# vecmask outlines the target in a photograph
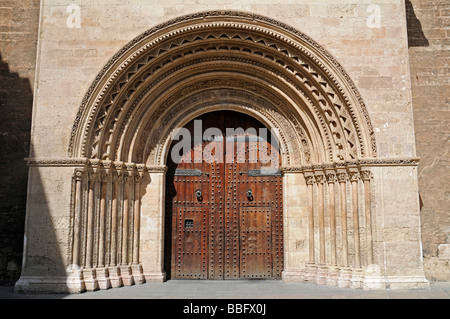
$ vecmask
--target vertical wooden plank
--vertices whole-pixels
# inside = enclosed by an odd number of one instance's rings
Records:
[[[202,163],[185,164],[181,163],[174,166],[179,169],[198,169],[210,176],[192,177],[173,177],[174,190],[176,194],[168,206],[172,206],[172,251],[171,268],[173,278],[195,277],[217,279],[229,279],[242,277],[242,264],[249,266],[254,276],[262,278],[282,275],[282,194],[281,177],[248,177],[248,170],[261,168],[261,162],[256,155],[261,145],[255,142],[252,146],[242,135],[240,140],[233,142],[233,148],[228,148],[226,136],[213,140],[203,142],[203,148],[208,145],[215,149],[216,153],[210,154],[219,161],[212,162],[205,158]],[[248,116],[229,112],[213,112],[202,116],[203,131],[210,127],[216,127],[225,133],[227,127],[241,127],[245,130],[253,126],[257,132],[261,124]],[[204,216],[200,223],[208,225],[207,233],[193,233],[189,231],[182,235],[185,221],[190,214],[188,205],[197,209],[205,207],[204,214],[199,212],[198,216]],[[205,201],[199,204],[194,194],[196,189],[201,186]],[[192,254],[184,260],[185,249],[200,252],[195,259]],[[254,210],[247,216],[240,216],[242,207]],[[246,193],[249,188],[253,191],[253,200],[248,199]],[[205,267],[207,273],[202,269],[194,268],[200,265],[204,267],[204,259],[208,263]],[[250,154],[258,160],[249,163]],[[197,151],[194,144],[192,155]],[[187,124],[193,131],[193,124]],[[235,154],[229,155],[230,149]],[[247,224],[252,229],[245,229]],[[245,258],[249,263],[241,261]],[[195,215],[192,219],[196,224]],[[240,175],[241,171],[246,173]],[[245,238],[250,238],[248,242]]]

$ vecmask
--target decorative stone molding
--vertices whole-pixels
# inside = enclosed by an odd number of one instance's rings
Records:
[[[163,220],[165,159],[171,141],[169,133],[205,112],[226,109],[251,115],[269,128],[277,128],[282,152],[282,174],[303,174],[303,176],[288,176],[297,183],[293,189],[306,192],[308,203],[296,203],[295,214],[302,214],[307,223],[305,267],[297,272],[288,269],[282,276],[323,284],[360,288],[364,280],[361,269],[373,263],[372,226],[372,168],[387,166],[417,166],[419,158],[378,158],[374,134],[368,112],[356,87],[339,63],[319,44],[304,34],[278,21],[257,15],[230,11],[211,11],[180,17],[150,29],[127,44],[108,62],[95,79],[82,101],[72,129],[67,158],[26,158],[29,167],[68,167],[73,169],[70,220],[70,263],[75,266],[71,272],[76,291],[104,289],[151,280],[164,280],[163,268],[143,269],[139,250],[142,194],[150,181],[153,196],[160,196],[153,215]],[[155,241],[157,249],[161,252],[163,243]]]
[[[74,265],[73,269],[82,269],[81,273],[71,272],[73,292],[80,292],[86,290],[106,289],[119,286],[143,283],[145,279],[139,257],[140,208],[141,184],[148,169],[145,165],[131,163],[104,161],[96,159],[86,160],[85,166],[81,168],[75,168],[73,178],[70,248],[71,264]]]
[[[86,165],[89,161],[89,159],[85,158],[25,158],[25,160],[28,166],[33,167],[82,167]]]
[[[337,172],[337,179],[339,182],[340,183],[344,183],[348,180],[348,176],[346,172]]]
[[[257,15],[228,11],[210,11],[181,17],[155,27],[140,35],[125,46],[110,60],[97,77],[84,98],[73,127],[68,155],[113,160],[123,160],[144,146],[139,143],[133,146],[135,150],[129,148],[132,139],[130,134],[138,127],[146,127],[147,123],[152,129],[145,129],[137,134],[143,137],[151,135],[153,129],[161,146],[154,146],[158,151],[148,153],[158,158],[149,160],[138,156],[135,162],[161,164],[160,150],[168,135],[158,134],[156,122],[166,116],[155,116],[157,107],[164,105],[163,110],[168,114],[177,103],[168,102],[173,92],[180,92],[186,88],[175,84],[174,79],[187,78],[199,73],[210,74],[208,81],[225,78],[231,71],[235,79],[243,79],[253,76],[257,81],[246,80],[248,84],[269,81],[272,85],[264,85],[264,89],[259,91],[250,90],[252,96],[263,98],[266,94],[279,95],[271,101],[275,106],[273,115],[280,113],[274,126],[279,127],[282,138],[290,144],[300,143],[303,164],[313,161],[348,160],[377,155],[373,131],[365,106],[354,84],[336,60],[316,42],[304,34],[280,22]],[[269,88],[273,85],[294,97],[295,101],[290,101]],[[314,131],[306,122],[317,123],[320,130]],[[303,105],[306,112],[295,110],[295,105]],[[323,150],[315,155],[309,150],[313,148]],[[194,96],[187,96],[186,101],[192,100]],[[211,50],[216,52],[214,56],[210,55]],[[312,136],[312,141],[305,137]],[[286,160],[285,164],[293,164]]]
[[[328,184],[329,183],[334,183],[336,180],[336,173],[334,172],[326,172],[326,176]]]

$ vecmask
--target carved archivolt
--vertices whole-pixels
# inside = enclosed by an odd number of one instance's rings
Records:
[[[372,128],[367,111],[357,90],[345,71],[328,52],[306,35],[277,21],[249,13],[212,11],[181,17],[155,27],[142,34],[129,43],[112,58],[99,74],[86,95],[79,110],[72,132],[69,149],[70,157],[163,165],[171,131],[184,124],[195,116],[215,109],[229,109],[250,114],[268,126],[278,129],[282,145],[283,165],[303,165],[354,160],[376,157],[376,146]]]

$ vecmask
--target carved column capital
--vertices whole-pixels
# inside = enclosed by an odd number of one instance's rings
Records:
[[[126,183],[130,183],[134,182],[134,176],[132,175],[124,175],[123,177],[123,181]]]
[[[357,182],[358,178],[359,178],[359,174],[358,170],[354,170],[350,169],[348,173],[349,174],[349,178],[351,182]]]
[[[107,174],[108,173],[109,173],[111,169],[114,169],[114,165],[112,161],[108,160],[106,160],[102,162],[102,164]]]
[[[106,181],[107,183],[110,178],[111,173],[110,175],[110,173],[105,171],[106,172],[103,172],[99,173],[100,179],[100,181],[105,183]]]
[[[97,170],[93,171],[92,171],[88,173],[89,179],[91,181],[99,181],[100,179],[100,173],[97,172]]]
[[[136,170],[136,164],[132,163],[124,163],[125,167],[126,167],[127,171],[131,172],[135,170]]]
[[[115,165],[114,166],[116,170],[119,174],[122,174],[126,168],[126,167],[125,163],[121,162],[115,162],[111,165]]]
[[[85,174],[84,170],[80,169],[76,169],[75,172],[74,176],[76,181],[80,181],[84,178]]]
[[[325,174],[323,172],[319,172],[314,175],[317,183],[321,183],[321,184],[325,182],[326,180]]]
[[[337,179],[339,182],[340,183],[344,183],[346,182],[348,178],[348,174],[345,172],[338,172],[337,175]]]
[[[310,174],[306,175],[305,176],[306,184],[309,185],[313,185],[315,182],[315,176],[313,175],[308,175]]]
[[[326,174],[327,182],[330,183],[334,183],[336,180],[336,173],[334,172],[327,172]]]
[[[367,170],[363,170],[359,173],[361,174],[361,179],[362,177],[363,181],[370,181],[371,177],[371,171]]]

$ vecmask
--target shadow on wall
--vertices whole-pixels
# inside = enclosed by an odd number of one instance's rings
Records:
[[[19,278],[21,270],[27,190],[28,167],[23,159],[29,155],[33,94],[29,79],[22,78],[16,73],[11,72],[7,63],[3,61],[0,51],[0,186],[0,285],[12,285]]]
[[[405,0],[407,27],[408,43],[408,47],[428,47],[429,43],[428,39],[424,35],[421,23],[415,14],[413,6],[410,0]]]
[[[47,194],[48,191],[53,192],[60,187],[59,183],[68,183],[62,180],[53,184],[54,189],[45,188],[45,170],[42,170],[37,167],[30,167],[28,175],[28,189],[29,193],[27,197],[28,204],[26,210],[25,227],[24,232],[26,237],[24,242],[23,253],[24,256],[19,280],[15,284],[15,293],[58,293],[58,298],[65,296],[65,289],[67,281],[66,264],[63,259],[64,251],[61,251],[60,243],[66,239],[62,238],[58,240],[56,232],[69,236],[70,231],[66,225],[60,222],[52,216],[51,211],[52,209]],[[47,290],[42,288],[41,281],[46,280]],[[30,153],[33,154],[33,144],[30,145]],[[21,235],[23,239],[23,231]]]

